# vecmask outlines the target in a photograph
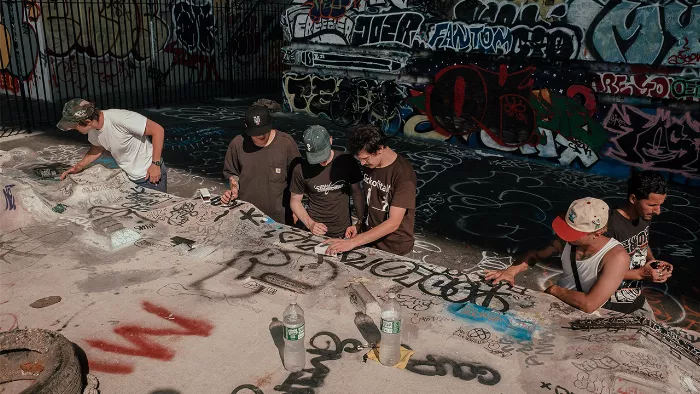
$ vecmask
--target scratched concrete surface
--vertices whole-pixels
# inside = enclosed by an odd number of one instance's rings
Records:
[[[338,259],[314,255],[313,247],[321,238],[272,222],[252,205],[241,201],[229,206],[145,190],[130,183],[120,171],[97,165],[62,182],[47,179],[57,168],[31,149],[19,148],[2,153],[0,183],[4,191],[0,206],[0,331],[28,327],[58,330],[84,350],[103,393],[247,393],[252,392],[383,393],[484,392],[505,393],[696,393],[700,387],[700,351],[690,343],[699,333],[604,312],[587,316],[540,292],[522,287],[491,286],[479,280],[481,266],[455,270],[362,248]],[[402,342],[416,351],[405,370],[388,368],[370,360],[363,363],[361,345],[375,340],[377,332],[369,317],[356,314],[345,287],[359,280],[380,300],[390,290],[398,292],[404,318]],[[278,348],[281,312],[295,293],[306,312],[307,370],[291,375],[283,369]],[[44,297],[61,297],[61,301],[47,306]]]
[[[478,266],[503,268],[512,263],[515,253],[546,244],[554,236],[549,225],[554,217],[564,211],[573,199],[589,196],[602,198],[612,206],[619,204],[626,194],[624,180],[552,166],[486,149],[476,150],[433,141],[396,136],[389,144],[411,161],[419,179],[416,219],[416,244],[410,257],[454,269],[474,269]],[[226,149],[232,137],[242,132],[244,111],[253,99],[220,100],[178,107],[143,110],[144,114],[163,125],[166,131],[164,158],[170,167],[169,192],[178,196],[190,198],[199,187],[209,187],[215,195],[222,192],[221,168]],[[655,218],[651,228],[650,245],[656,257],[671,262],[675,268],[673,277],[665,284],[645,284],[644,291],[658,320],[676,327],[700,331],[700,288],[697,284],[698,266],[695,261],[700,254],[700,194],[697,189],[673,183],[661,216]],[[0,138],[0,151],[29,146],[40,159],[54,163],[73,164],[87,151],[87,138],[77,133],[48,131],[43,135],[7,140]],[[301,141],[304,129],[312,124],[323,124],[334,137],[334,149],[345,150],[348,130],[339,128],[328,120],[276,112],[273,116],[274,125]],[[519,285],[541,291],[555,281],[561,270],[554,264],[541,264],[517,279]],[[98,163],[111,168],[117,167],[112,157],[104,156]]]

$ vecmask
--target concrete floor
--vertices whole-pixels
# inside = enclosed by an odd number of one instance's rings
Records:
[[[559,271],[542,264],[517,281],[525,288],[491,288],[474,277],[481,269],[509,265],[515,252],[544,243],[552,236],[548,223],[574,199],[592,194],[614,205],[624,194],[622,181],[437,143],[397,138],[390,145],[410,159],[419,177],[416,247],[409,260],[390,263],[392,257],[373,250],[361,250],[338,261],[319,259],[307,250],[317,239],[266,221],[247,207],[203,207],[189,199],[201,186],[220,193],[225,187],[219,176],[228,141],[242,130],[242,115],[248,102],[223,102],[142,112],[166,128],[167,138],[164,157],[169,166],[169,196],[149,196],[143,211],[126,214],[114,210],[138,197],[113,172],[97,166],[78,177],[72,196],[59,195],[59,186],[38,183],[23,165],[76,162],[88,148],[83,135],[54,132],[0,142],[0,151],[25,148],[0,175],[23,185],[12,190],[23,199],[25,217],[0,213],[4,269],[0,274],[0,332],[13,325],[58,329],[87,351],[92,371],[100,378],[104,392],[232,392],[251,392],[249,384],[268,392],[308,388],[314,392],[426,392],[468,390],[479,392],[595,392],[600,384],[616,391],[626,385],[657,392],[657,385],[667,385],[669,392],[691,392],[700,385],[696,364],[688,357],[669,358],[674,346],[633,329],[616,333],[582,332],[560,329],[582,316],[536,291],[550,284]],[[657,256],[675,264],[674,276],[667,286],[645,289],[659,320],[698,332],[700,319],[693,261],[698,252],[697,191],[674,187],[662,214],[652,227],[651,243]],[[363,280],[374,295],[381,298],[390,288],[401,291],[405,317],[405,343],[417,351],[407,373],[361,362],[362,352],[343,351],[344,345],[367,340],[353,309],[344,290],[348,282]],[[320,357],[303,377],[285,374],[275,350],[275,322],[292,292],[304,293],[309,338],[307,359]],[[143,241],[116,251],[87,223],[101,217],[114,217],[124,229],[133,229]],[[346,132],[325,121],[287,114],[275,114],[275,126],[299,139],[309,124],[320,123],[330,129],[338,148],[344,147]],[[51,295],[63,296],[63,302],[43,309],[27,308],[34,300]],[[653,370],[640,373],[633,352],[656,356]],[[64,200],[78,208],[57,218],[44,207]],[[172,235],[197,240],[199,250],[173,246]],[[195,227],[182,221],[185,206],[202,212]],[[444,291],[445,278],[457,278],[470,289]],[[700,340],[698,333],[675,330],[688,344]],[[21,250],[34,253],[34,259],[7,260]],[[532,334],[512,331],[520,323],[538,327]],[[618,366],[608,368],[595,363],[607,354]],[[224,213],[235,213],[221,224],[205,223]],[[110,169],[115,164],[107,156],[98,163]],[[461,372],[446,365],[463,362]],[[471,296],[478,305],[460,303]],[[473,381],[466,364],[480,377]],[[369,263],[381,257],[388,263]]]
[[[499,266],[510,264],[515,253],[547,244],[553,237],[550,224],[554,217],[564,211],[574,199],[587,196],[602,198],[613,207],[624,199],[625,180],[584,173],[503,155],[493,151],[480,151],[432,141],[395,137],[390,145],[413,162],[419,181],[416,220],[416,245],[410,257],[450,268],[463,269],[489,263]],[[225,99],[197,105],[141,111],[145,115],[164,126],[167,132],[164,157],[170,169],[169,192],[178,196],[192,197],[198,188],[207,187],[215,194],[223,192],[225,185],[221,177],[223,159],[230,140],[242,131],[244,111],[254,99]],[[645,291],[659,320],[675,326],[700,331],[700,288],[693,279],[700,269],[694,262],[700,254],[700,211],[700,190],[672,183],[670,195],[663,207],[663,214],[655,219],[650,237],[654,255],[675,265],[674,275],[667,284],[646,286]],[[88,148],[86,138],[78,133],[51,130],[44,134],[26,139],[0,140],[1,151],[24,145],[39,152],[43,159],[74,164]],[[334,148],[344,150],[347,131],[327,120],[286,113],[275,113],[274,125],[301,141],[303,132],[310,124],[322,124],[334,136]],[[557,273],[557,268],[543,265],[540,269],[530,271],[521,280],[525,287],[543,290]],[[114,166],[114,160],[104,159],[103,164]]]

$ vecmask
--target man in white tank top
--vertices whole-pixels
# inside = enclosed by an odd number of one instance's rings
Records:
[[[558,217],[553,221],[552,226],[559,238],[544,249],[526,252],[521,261],[504,270],[486,271],[486,280],[493,281],[504,280],[514,285],[514,279],[517,274],[536,264],[539,260],[546,259],[557,253],[561,254],[561,262],[564,273],[558,283],[547,288],[545,292],[551,294],[570,305],[585,312],[590,313],[598,309],[606,303],[619,287],[629,266],[629,256],[619,242],[604,235],[609,215],[609,207],[604,201],[593,198],[584,198],[575,201],[571,204],[566,214]],[[571,264],[573,254],[575,263]]]
[[[105,150],[110,152],[119,166],[126,174],[130,180],[140,186],[165,192],[167,191],[167,170],[163,164],[162,155],[164,139],[164,131],[163,127],[138,113],[130,111],[117,109],[101,110],[92,103],[76,97],[65,104],[62,114],[62,118],[56,126],[62,130],[76,130],[82,134],[86,134],[92,146],[81,160],[61,175],[60,180],[64,179],[68,174],[77,173],[99,158]]]

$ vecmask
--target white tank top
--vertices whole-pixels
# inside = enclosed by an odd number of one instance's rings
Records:
[[[621,245],[619,241],[611,238],[599,251],[589,258],[581,261],[576,261],[577,270],[582,289],[584,293],[588,293],[597,280],[601,262],[607,252],[617,245]],[[570,259],[571,251],[571,245],[567,243],[562,252],[561,258],[564,275],[558,281],[559,286],[572,290],[576,290],[576,284],[572,270]]]

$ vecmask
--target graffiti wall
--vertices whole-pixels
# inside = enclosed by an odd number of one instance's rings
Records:
[[[95,97],[202,83],[220,84],[221,80],[258,78],[281,73],[280,50],[269,51],[272,46],[281,47],[282,39],[278,21],[284,6],[281,1],[236,2],[218,1],[162,0],[153,2],[124,0],[90,2],[71,0],[44,2],[9,0],[0,4],[0,94],[29,96],[48,101],[57,101],[78,96]],[[249,75],[253,64],[257,75]]]
[[[282,78],[286,109],[335,120],[340,126],[348,123],[341,108],[354,108],[354,120],[376,121],[388,135],[402,134],[491,149],[604,174],[629,174],[629,167],[666,171],[677,181],[697,182],[700,173],[700,4],[694,1],[595,0],[294,0],[280,18],[287,44],[283,51],[284,62],[294,67]]]

